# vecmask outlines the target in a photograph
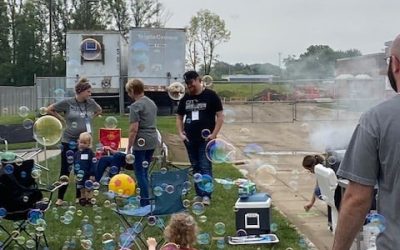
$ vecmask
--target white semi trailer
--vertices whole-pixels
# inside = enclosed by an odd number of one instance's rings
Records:
[[[66,84],[67,90],[72,91],[78,78],[87,77],[92,84],[93,97],[103,106],[108,106],[123,110],[130,101],[124,90],[124,86],[128,78],[140,78],[145,82],[147,95],[151,97],[159,106],[170,106],[171,102],[166,92],[166,86],[175,81],[181,81],[185,66],[185,48],[186,36],[185,29],[159,28],[132,28],[129,33],[128,43],[118,31],[68,31],[66,39]]]

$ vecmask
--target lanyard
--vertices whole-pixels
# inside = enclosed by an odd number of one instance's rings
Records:
[[[87,102],[85,101],[84,105],[85,103],[85,114],[81,108],[80,104],[79,103],[75,97],[75,99],[76,103],[82,115],[84,113],[86,118],[87,116],[88,118],[87,111]]]

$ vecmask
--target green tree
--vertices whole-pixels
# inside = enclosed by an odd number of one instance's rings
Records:
[[[71,5],[72,3],[72,8],[70,16],[71,18],[71,30],[104,30],[106,27],[106,15],[104,15],[103,5],[100,1],[96,0],[72,0]]]
[[[106,13],[108,13],[109,23],[110,23],[114,22],[118,31],[126,38],[129,31],[131,20],[128,6],[128,2],[124,0],[103,0],[105,1],[105,5]]]
[[[361,55],[361,52],[355,49],[350,50],[346,51],[336,51],[326,45],[312,45],[307,48],[305,53],[301,54],[298,58],[294,55],[288,57],[284,59],[284,63],[286,68],[285,73],[285,77],[291,79],[296,79],[317,78],[328,78],[334,76],[335,64],[336,60],[340,58],[346,57],[357,56]]]
[[[199,54],[202,59],[201,62],[203,64],[204,74],[210,74],[212,65],[217,57],[215,50],[217,46],[224,42],[227,42],[230,38],[230,31],[228,31],[223,20],[217,15],[208,10],[200,10],[196,15],[191,18],[189,30],[188,35],[193,36],[188,39],[194,41],[193,48],[199,48]],[[188,57],[196,58],[196,53]],[[191,52],[197,53],[197,49],[196,49]],[[196,64],[191,66],[196,67]]]
[[[132,27],[163,27],[171,15],[167,12],[166,13],[164,6],[157,0],[131,0],[131,11],[133,20]]]
[[[20,13],[16,16],[15,45],[16,57],[14,73],[15,85],[19,86],[24,85],[33,85],[33,77],[35,73],[41,75],[48,70],[46,58],[46,45],[45,41],[47,37],[45,35],[47,31],[45,25],[41,20],[43,17],[43,8],[40,7],[41,0],[29,0],[24,3],[24,6]]]
[[[0,84],[10,84],[11,78],[11,72],[12,68],[11,59],[11,47],[9,41],[10,20],[9,20],[7,4],[4,0],[0,0],[0,49],[1,47],[0,54]]]

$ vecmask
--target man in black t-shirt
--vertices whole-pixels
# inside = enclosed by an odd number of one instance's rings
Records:
[[[223,107],[220,99],[214,91],[204,88],[200,77],[196,71],[188,71],[183,76],[188,89],[188,93],[180,101],[178,106],[176,122],[178,133],[185,145],[187,150],[189,159],[193,168],[193,174],[199,173],[203,175],[208,175],[212,178],[212,163],[206,156],[206,146],[209,141],[216,138],[223,124]],[[195,182],[195,190],[198,197],[202,199],[203,204],[209,205],[212,191],[201,188]]]

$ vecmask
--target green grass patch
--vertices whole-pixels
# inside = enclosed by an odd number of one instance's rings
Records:
[[[217,92],[219,96],[227,98],[242,98],[251,99],[258,94],[265,90],[274,91],[278,93],[283,94],[290,93],[291,86],[286,84],[264,83],[217,83],[213,85],[213,89]]]
[[[45,215],[47,226],[45,231],[50,245],[50,249],[83,249],[81,246],[81,240],[85,241],[89,238],[93,242],[92,249],[103,249],[102,238],[104,234],[112,234],[117,242],[119,241],[119,236],[123,230],[122,225],[118,217],[110,208],[109,204],[115,202],[112,200],[109,201],[103,193],[107,190],[107,186],[102,186],[98,195],[96,197],[96,204],[91,207],[86,206],[84,207],[75,204],[75,190],[73,182],[73,177],[71,174],[71,182],[64,200],[69,201],[65,206],[59,207],[53,206]],[[198,222],[201,232],[208,232],[213,239],[209,245],[197,245],[196,249],[217,249],[216,242],[216,237],[222,237],[214,233],[214,225],[218,222],[223,222],[226,227],[225,237],[235,235],[235,218],[234,205],[237,199],[237,187],[228,188],[214,182],[214,190],[211,206],[206,209],[204,214],[207,218],[206,222]],[[289,221],[272,207],[272,222],[276,224],[278,230],[275,232],[281,241],[274,246],[260,245],[251,245],[231,246],[226,242],[225,249],[287,249],[290,247],[293,249],[300,249],[298,242],[301,238]],[[215,178],[229,178],[231,179],[242,178],[240,172],[230,164],[215,164],[213,168]],[[175,117],[158,117],[158,128],[164,133],[175,133]],[[56,156],[48,159],[47,163],[50,169],[50,180],[54,181],[58,179],[60,164],[60,156]],[[114,115],[118,120],[118,127],[122,128],[123,136],[127,136],[128,126],[128,116],[122,116]],[[93,235],[89,237],[85,236],[82,227],[86,222],[94,226]],[[97,138],[97,132],[99,128],[104,126],[105,116],[95,119],[95,133],[94,138]],[[162,237],[161,232],[154,226],[147,231],[146,236],[154,236],[159,239]],[[0,219],[1,224],[9,228],[13,227],[11,223]],[[68,223],[62,222],[64,217],[71,215],[73,219]],[[194,195],[194,190],[192,188],[187,197],[190,201]],[[35,226],[29,225],[28,232],[35,233]],[[25,244],[28,238],[27,235],[19,240]],[[133,171],[126,171],[127,174],[133,176]],[[0,234],[0,240],[4,238],[5,234]],[[142,223],[146,226],[146,220]],[[43,180],[46,180],[44,173]],[[137,219],[131,218],[134,222]]]

